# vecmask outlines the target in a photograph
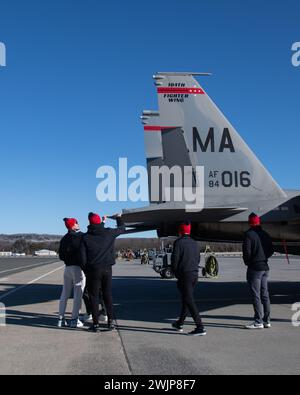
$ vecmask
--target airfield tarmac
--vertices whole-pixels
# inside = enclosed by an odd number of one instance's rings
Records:
[[[240,258],[220,258],[221,270],[218,280],[200,278],[196,296],[208,333],[205,338],[192,338],[171,330],[171,323],[179,314],[180,304],[175,280],[162,280],[153,270],[151,266],[141,266],[137,260],[133,263],[119,262],[114,269],[114,302],[118,331],[90,334],[84,330],[56,329],[58,302],[61,291],[63,264],[53,259],[18,259],[0,259],[0,303],[4,303],[7,311],[6,326],[0,328],[0,374],[57,374],[148,375],[261,374],[299,374],[300,336],[300,327],[294,327],[291,322],[293,313],[291,309],[292,304],[300,301],[300,259],[291,258],[291,266],[282,258],[274,258],[271,262],[271,290],[273,306],[273,329],[256,332],[250,332],[243,329],[244,324],[252,321],[253,312],[245,279],[245,269]],[[190,318],[185,328],[185,334],[194,328]]]

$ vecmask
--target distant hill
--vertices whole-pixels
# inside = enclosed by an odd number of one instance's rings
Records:
[[[54,235],[42,234],[43,235],[35,234],[16,234],[12,235],[0,234],[0,251],[7,251],[15,253],[25,253],[31,255],[38,250],[47,249],[55,251],[58,251],[59,246],[59,242],[63,236],[58,235]]]
[[[27,241],[28,242],[34,242],[32,243],[39,242],[51,242],[60,241],[62,237],[61,235],[38,234],[14,234],[12,235],[0,234],[0,242],[6,242],[13,243],[18,240],[22,239]]]

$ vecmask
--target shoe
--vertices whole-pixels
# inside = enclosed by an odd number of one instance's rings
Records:
[[[271,329],[272,327],[271,323],[269,322],[264,322],[264,324],[263,324],[265,329]]]
[[[72,320],[70,326],[70,328],[74,329],[83,328],[84,326],[84,324],[78,319],[76,320]]]
[[[80,321],[84,322],[85,323],[91,321],[92,321],[93,317],[92,319],[92,315],[86,314],[85,314],[80,317]]]
[[[88,328],[88,332],[96,333],[100,330],[100,326],[98,325],[93,325],[95,324],[91,325],[89,329]]]
[[[207,331],[203,328],[196,328],[195,330],[189,333],[188,332],[188,336],[192,336],[194,337],[201,336],[205,336],[207,335]]]
[[[246,324],[245,329],[250,330],[260,330],[264,329],[264,324],[259,324],[254,322],[253,324],[247,325]]]
[[[174,322],[172,325],[172,328],[179,332],[183,332],[183,325],[179,324],[178,322]]]
[[[108,331],[114,331],[116,328],[113,322],[114,321],[108,321],[107,326]]]
[[[103,314],[101,314],[99,318],[99,321],[102,322],[107,323],[108,321],[108,316],[107,316]]]
[[[60,328],[64,327],[68,327],[68,324],[65,318],[60,318],[58,321],[57,327]]]

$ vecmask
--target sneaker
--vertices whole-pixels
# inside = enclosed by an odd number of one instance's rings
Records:
[[[108,331],[114,331],[116,328],[114,323],[112,322],[114,321],[108,321],[107,326]]]
[[[203,328],[196,328],[195,330],[189,333],[188,332],[188,336],[192,336],[194,337],[201,336],[205,336],[207,335],[207,331]]]
[[[101,314],[99,317],[99,321],[102,322],[107,323],[108,321],[108,316]]]
[[[183,332],[183,327],[184,329],[183,325],[179,324],[178,322],[174,322],[172,325],[172,328],[177,331],[179,332]]]
[[[263,324],[259,324],[255,322],[254,323],[249,325],[245,326],[245,329],[250,330],[259,330],[264,329],[264,325]]]
[[[70,328],[75,329],[79,328],[83,328],[84,326],[84,324],[78,319],[76,320],[72,320],[70,326]]]
[[[93,325],[95,324],[91,325],[89,329],[88,328],[88,332],[96,333],[100,330],[100,326],[98,325]]]
[[[58,321],[57,327],[60,328],[64,327],[68,327],[68,324],[65,318],[60,318]]]
[[[272,327],[271,323],[270,322],[266,322],[263,324],[265,329],[271,329]]]
[[[92,315],[86,314],[85,314],[80,317],[80,321],[84,322],[85,323],[91,321],[92,321],[93,317],[92,319]]]

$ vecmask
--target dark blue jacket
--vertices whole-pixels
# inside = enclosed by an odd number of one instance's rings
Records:
[[[69,233],[64,236],[60,243],[59,254],[60,259],[65,262],[65,266],[82,266],[81,255],[80,250],[83,233],[79,232],[70,231]]]
[[[246,265],[250,269],[256,271],[269,271],[268,261],[270,257],[274,254],[274,247],[270,236],[260,227],[250,229],[246,234],[245,239],[243,246],[243,258]]]
[[[200,253],[200,247],[198,242],[197,242],[189,236],[186,235],[180,238],[175,242],[172,256],[171,260],[172,270],[176,277],[176,278],[180,278],[184,274],[193,272],[198,273],[199,271],[199,266],[201,258]]]
[[[88,232],[83,236],[81,246],[81,259],[84,271],[87,272],[94,269],[105,269],[109,268],[116,263],[115,254],[115,241],[117,237],[125,233],[126,229],[121,222],[121,220],[118,220],[119,227],[115,229],[105,228],[104,224],[96,225],[90,225],[88,228]]]

